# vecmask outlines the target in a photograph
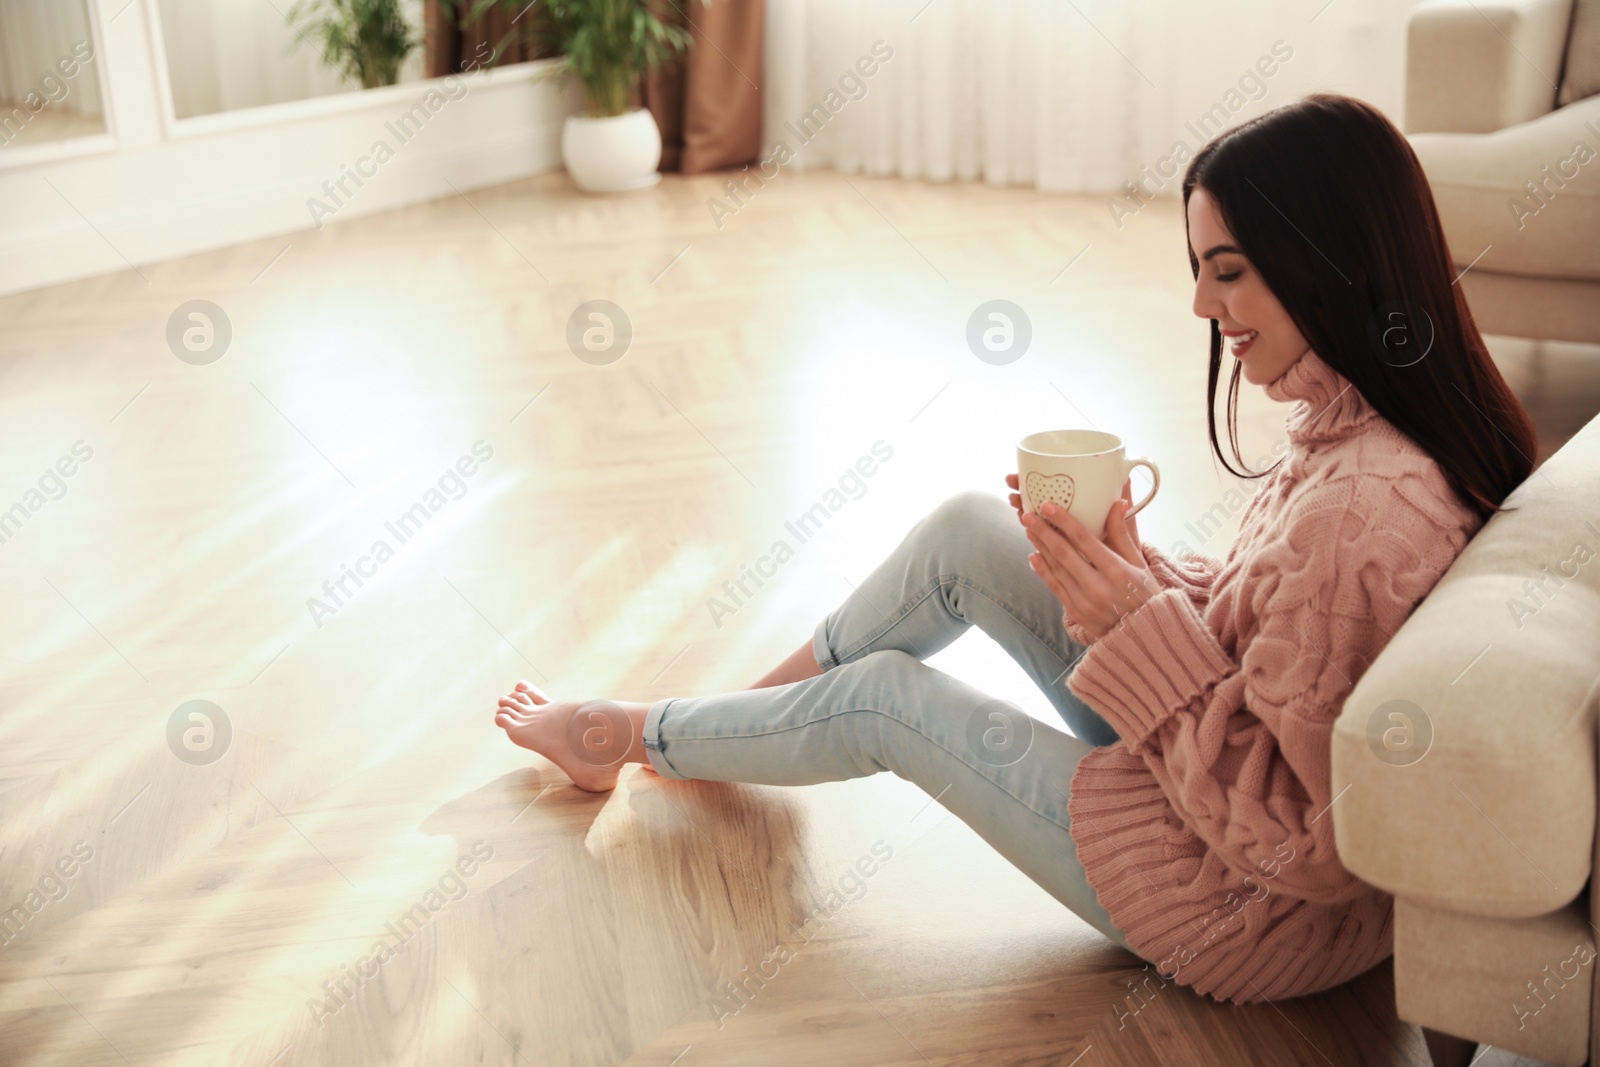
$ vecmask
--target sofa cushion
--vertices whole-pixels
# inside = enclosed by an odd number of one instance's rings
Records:
[[[1466,272],[1458,284],[1466,296],[1475,321],[1482,332],[1521,338],[1538,338],[1600,345],[1600,281],[1531,278],[1526,276],[1473,270]]]
[[[1576,0],[1572,16],[1571,28],[1567,42],[1561,83],[1557,98],[1558,104],[1563,106],[1600,93],[1600,0]]]
[[[1395,902],[1395,962],[1396,1010],[1402,1020],[1565,1067],[1579,1067],[1588,1056],[1590,1011],[1597,966],[1595,941],[1586,894],[1556,912],[1530,919],[1493,919],[1435,910],[1405,901]]]
[[[1598,416],[1513,492],[1502,511],[1482,528],[1350,691],[1335,725],[1332,750],[1334,835],[1342,861],[1358,876],[1386,891],[1435,908],[1482,916],[1532,917],[1560,908],[1580,893],[1590,874],[1596,815],[1595,705],[1600,681],[1600,423]]]
[[[1600,157],[1600,96],[1594,96],[1521,124],[1487,134],[1421,133],[1408,137],[1426,172],[1458,270],[1484,253],[1472,269],[1541,277],[1600,279]]]
[[[1406,32],[1404,127],[1407,133],[1437,131],[1486,133],[1538,118],[1556,106],[1557,87],[1554,80],[1561,65],[1569,34],[1574,0],[1422,0],[1411,9]]]

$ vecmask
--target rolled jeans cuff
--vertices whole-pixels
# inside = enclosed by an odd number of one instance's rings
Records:
[[[812,642],[812,655],[821,670],[825,672],[838,666],[838,662],[834,657],[827,641],[827,631],[828,617],[824,616],[817,625],[814,631]]]
[[[642,742],[653,769],[663,778],[683,780],[689,777],[680,773],[672,767],[663,750],[664,744],[661,738],[661,720],[669,705],[679,698],[669,697],[654,702],[649,708],[642,730]]]

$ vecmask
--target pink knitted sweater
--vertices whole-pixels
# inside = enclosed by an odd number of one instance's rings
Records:
[[[1146,544],[1143,551],[1163,589],[1090,647],[1069,679],[1070,688],[1114,727],[1122,740],[1084,756],[1072,778],[1068,810],[1072,835],[1096,895],[1136,952],[1167,978],[1216,998],[1240,1002],[1281,999],[1335,987],[1379,963],[1392,952],[1392,897],[1360,881],[1343,866],[1334,846],[1330,742],[1333,724],[1356,681],[1481,525],[1476,513],[1456,496],[1435,461],[1372,408],[1344,377],[1310,351],[1264,390],[1276,401],[1300,401],[1285,418],[1291,451],[1252,496],[1225,560],[1189,554],[1175,560]]]

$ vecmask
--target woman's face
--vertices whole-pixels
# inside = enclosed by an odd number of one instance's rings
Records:
[[[1188,229],[1192,249],[1199,264],[1193,307],[1196,316],[1216,320],[1223,337],[1224,349],[1242,363],[1242,376],[1252,384],[1265,385],[1282,376],[1310,347],[1260,275],[1238,249],[1207,190],[1197,184],[1191,192],[1187,207]]]

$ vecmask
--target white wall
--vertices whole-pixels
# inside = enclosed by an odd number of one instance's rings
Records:
[[[0,147],[0,294],[25,290],[314,226],[311,197],[338,210],[325,224],[400,205],[502,182],[560,166],[560,124],[576,107],[576,97],[549,81],[529,82],[550,60],[465,75],[182,120],[173,118],[156,0],[88,0],[108,133],[50,144]],[[402,143],[389,127],[431,91],[434,107],[413,137]],[[348,197],[327,195],[323,186],[363,160],[370,177],[359,187],[347,179]],[[380,138],[394,151],[381,165],[370,154]]]

